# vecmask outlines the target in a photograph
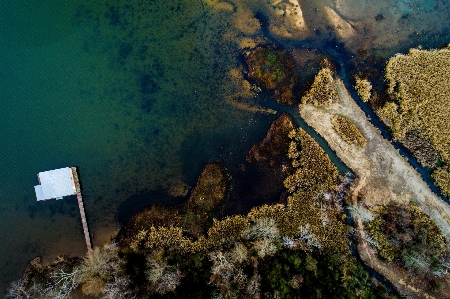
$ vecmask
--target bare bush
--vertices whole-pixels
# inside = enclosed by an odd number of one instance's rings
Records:
[[[145,272],[147,280],[151,283],[151,286],[154,291],[160,294],[164,294],[169,292],[173,292],[180,283],[183,276],[180,270],[173,266],[169,266],[165,261],[157,259],[151,256],[147,260],[147,264],[148,270]]]
[[[137,297],[133,294],[132,290],[129,289],[130,285],[130,281],[128,276],[124,275],[123,275],[119,277],[115,277],[113,281],[108,282],[103,289],[102,293],[104,299],[133,299]]]
[[[280,237],[278,228],[277,227],[274,219],[269,218],[265,217],[261,217],[263,218],[258,218],[254,220],[254,222],[248,229],[243,232],[244,237],[247,239],[255,239],[263,237],[272,238],[270,239],[275,239]]]
[[[239,242],[232,248],[228,254],[231,261],[234,263],[240,264],[247,260],[248,256],[248,251],[246,247],[243,243]]]
[[[258,239],[254,242],[254,247],[258,256],[261,258],[263,258],[267,256],[271,256],[275,254],[277,250],[277,248],[273,240],[267,237],[262,238]]]
[[[359,219],[363,222],[368,222],[373,220],[374,218],[374,216],[372,212],[365,208],[360,204],[356,205],[352,205],[347,207],[348,211],[349,211],[352,218],[355,219]]]
[[[246,291],[250,298],[252,298],[256,299],[261,297],[260,292],[261,282],[261,278],[259,274],[254,274],[250,279],[247,285],[247,287]]]

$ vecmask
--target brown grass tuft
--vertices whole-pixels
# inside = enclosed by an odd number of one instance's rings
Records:
[[[356,145],[363,148],[366,144],[366,139],[355,125],[348,119],[342,116],[338,115],[334,115],[332,119],[333,128],[343,140],[351,144]]]
[[[328,106],[332,103],[337,101],[338,95],[336,90],[333,84],[334,80],[332,76],[332,71],[328,67],[322,68],[316,76],[312,85],[308,92],[302,97],[301,102],[302,104],[311,103],[317,106]]]

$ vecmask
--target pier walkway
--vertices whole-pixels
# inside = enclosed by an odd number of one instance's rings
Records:
[[[81,192],[77,192],[77,196],[80,213],[83,227],[84,234],[88,252],[90,255],[92,252],[92,248],[87,222],[85,214],[83,201],[82,197]]]

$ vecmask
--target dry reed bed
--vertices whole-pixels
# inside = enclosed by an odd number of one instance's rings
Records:
[[[334,80],[332,76],[332,71],[326,67],[321,69],[314,79],[314,81],[308,92],[302,97],[301,102],[303,104],[310,103],[316,106],[328,106],[337,100],[338,96],[337,92],[334,86]]]
[[[344,140],[350,144],[356,145],[360,147],[365,147],[366,143],[366,139],[355,125],[348,119],[342,116],[338,115],[334,115],[332,119],[333,128],[340,137]]]
[[[324,193],[334,189],[337,181],[338,171],[321,147],[302,129],[290,131],[289,136],[291,143],[288,156],[293,166],[293,172],[285,179],[285,185],[290,194],[287,205],[278,204],[261,206],[253,208],[247,216],[231,216],[221,220],[214,219],[212,227],[208,230],[207,235],[194,240],[184,235],[182,227],[152,227],[148,230],[141,230],[132,240],[130,247],[133,251],[162,249],[179,251],[183,253],[206,252],[219,249],[226,244],[232,244],[247,239],[246,233],[251,225],[262,219],[268,219],[274,223],[280,236],[286,237],[295,240],[302,238],[306,242],[305,246],[312,246],[345,254],[349,253],[347,233],[346,226],[342,220],[342,213],[332,205],[325,205]]]
[[[385,77],[388,84],[388,92],[394,100],[385,104],[378,112],[381,117],[391,128],[394,138],[398,140],[404,139],[407,132],[418,129],[424,139],[429,139],[444,163],[444,167],[440,168],[434,172],[433,177],[445,196],[450,196],[450,176],[448,167],[450,160],[450,85],[447,80],[450,76],[450,46],[440,50],[431,50],[411,49],[406,55],[398,54],[390,59],[386,67]]]
[[[370,82],[366,79],[362,79],[358,77],[355,78],[356,83],[355,85],[355,89],[357,93],[361,98],[364,102],[368,102],[371,96],[372,88],[372,86]]]

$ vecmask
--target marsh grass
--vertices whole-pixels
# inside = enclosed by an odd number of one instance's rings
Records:
[[[332,119],[332,124],[334,129],[342,139],[348,143],[356,145],[360,147],[365,147],[366,143],[366,139],[356,126],[348,119],[342,116],[338,115],[334,115]]]
[[[316,106],[328,106],[332,103],[337,101],[338,95],[336,90],[333,84],[334,80],[332,75],[334,74],[331,69],[327,67],[323,67],[319,72],[314,79],[314,81],[311,87],[302,98],[301,101],[302,104],[310,103]]]
[[[438,50],[431,50],[411,49],[406,55],[398,54],[391,58],[386,66],[385,77],[388,84],[388,93],[394,100],[386,103],[384,107],[377,111],[380,116],[390,127],[395,139],[402,140],[410,130],[419,130],[423,138],[430,140],[432,145],[438,152],[445,165],[450,164],[450,106],[448,102],[450,95],[450,85],[448,81],[450,74],[450,47]],[[450,196],[450,176],[447,168],[440,168],[433,173],[433,178],[445,196]]]
[[[358,94],[364,102],[368,102],[369,101],[371,97],[372,87],[371,83],[366,79],[363,79],[359,77],[356,77],[355,80],[355,89]]]

